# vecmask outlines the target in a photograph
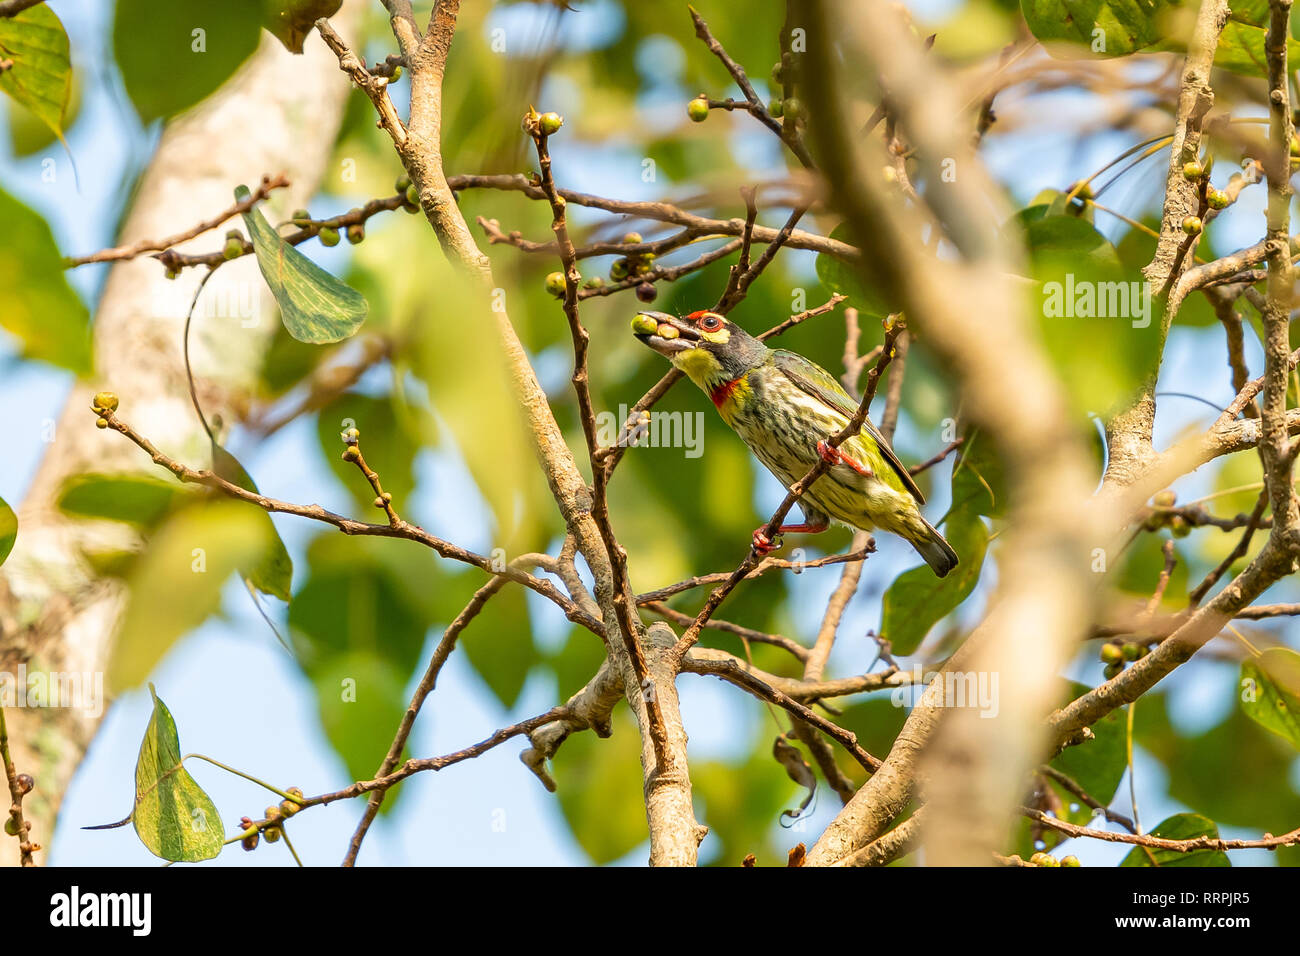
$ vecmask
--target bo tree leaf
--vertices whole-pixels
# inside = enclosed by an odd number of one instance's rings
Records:
[[[182,4],[169,0],[117,0],[113,28],[113,50],[126,90],[140,117],[146,123],[180,113],[212,94],[256,48],[260,38],[261,0],[188,0]]]
[[[1257,658],[1244,661],[1241,668],[1242,711],[1261,726],[1287,740],[1300,750],[1300,654],[1287,648],[1272,648],[1265,651]]]
[[[289,601],[292,581],[293,563],[284,543],[267,512],[253,509],[254,515],[258,516],[267,545],[263,552],[247,563],[240,566],[240,573],[250,585],[262,593],[274,596],[284,601]],[[215,442],[212,442],[213,470],[218,476],[254,494],[260,494],[254,481],[235,457]]]
[[[17,533],[17,519],[13,509],[0,497],[0,565],[6,560],[14,545]]]
[[[5,239],[0,245],[0,289],[4,290],[0,326],[20,339],[23,356],[48,362],[81,374],[88,374],[92,368],[88,309],[66,280],[63,261],[48,225],[42,217],[0,189],[0,223],[4,223]]]
[[[173,862],[194,862],[215,858],[223,847],[224,837],[219,814],[213,802],[183,767],[178,735],[173,716],[150,684],[149,688],[153,701],[153,713],[141,744],[136,769],[136,790],[132,821],[137,834],[146,847],[157,856]]]
[[[72,84],[72,73],[67,35],[60,20],[46,4],[40,4],[9,18],[0,17],[0,59],[12,61],[12,66],[0,74],[0,88],[34,115],[62,140],[64,129],[64,122]]]
[[[254,248],[259,267],[280,308],[284,325],[294,339],[311,344],[324,344],[340,341],[356,333],[366,317],[368,305],[364,296],[317,265],[282,239],[261,213],[256,207],[243,214]],[[235,190],[236,199],[242,201],[251,194],[245,185]]]
[[[1170,866],[1211,867],[1227,867],[1231,865],[1227,854],[1222,851],[1208,849],[1185,852],[1136,846],[1121,862],[1121,867],[1166,867]],[[1150,835],[1171,840],[1185,840],[1203,836],[1219,838],[1218,826],[1207,817],[1193,813],[1179,813],[1159,823]]]

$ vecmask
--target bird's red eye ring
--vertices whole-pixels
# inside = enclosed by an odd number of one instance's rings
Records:
[[[700,328],[706,331],[718,331],[722,326],[723,320],[715,314],[706,314],[697,321]]]

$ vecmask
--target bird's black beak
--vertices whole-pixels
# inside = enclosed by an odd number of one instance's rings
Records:
[[[677,353],[699,347],[701,339],[699,334],[694,328],[675,317],[663,312],[642,311],[632,321],[632,329],[637,338],[660,354],[670,358]]]

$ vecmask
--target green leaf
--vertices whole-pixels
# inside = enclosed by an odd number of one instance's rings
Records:
[[[109,666],[109,682],[117,689],[135,686],[143,681],[176,640],[201,624],[220,607],[222,586],[233,572],[262,556],[269,545],[263,515],[252,505],[230,501],[206,501],[178,511],[160,527],[128,575],[128,600],[120,632]]]
[[[1119,865],[1123,867],[1187,866],[1192,867],[1230,867],[1231,863],[1226,853],[1216,850],[1202,850],[1184,852],[1135,846]],[[1179,813],[1159,823],[1149,835],[1172,840],[1184,840],[1202,836],[1219,837],[1218,826],[1207,817],[1193,813]]]
[[[298,663],[315,688],[319,718],[327,737],[355,780],[369,778],[378,768],[397,729],[408,698],[406,686],[420,657],[444,575],[436,558],[425,549],[412,549],[406,541],[324,535],[314,540],[308,549],[309,575],[289,606],[290,632]],[[399,803],[400,787],[382,804],[386,813]]]
[[[16,539],[18,527],[17,518],[12,508],[0,497],[0,564],[3,564],[12,550]]]
[[[982,520],[972,511],[961,509],[951,513],[943,529],[947,538],[959,555],[959,565],[944,578],[938,578],[928,566],[922,566],[905,571],[896,578],[884,595],[882,613],[882,636],[891,641],[895,654],[906,655],[915,651],[932,627],[960,605],[972,592],[979,578],[988,542],[988,531]]]
[[[14,157],[26,157],[38,154],[60,140],[60,134],[52,129],[37,115],[27,108],[15,102],[8,111],[8,126],[12,151]],[[79,76],[74,73],[72,87],[67,107],[64,112],[62,126],[65,131],[73,127],[79,117],[82,99]]]
[[[875,290],[863,285],[857,268],[827,253],[817,254],[815,265],[818,278],[829,291],[848,296],[848,305],[874,316],[884,316],[899,310],[900,305],[889,301]],[[852,243],[846,224],[841,224],[832,231],[829,237],[847,243]]]
[[[168,0],[117,0],[113,28],[113,51],[127,92],[143,122],[170,117],[199,103],[223,84],[256,48],[259,41],[262,12],[262,0],[188,0],[184,4]],[[221,148],[238,148],[235,143]]]
[[[1242,708],[1245,714],[1261,726],[1283,738],[1300,750],[1300,654],[1288,648],[1272,648],[1265,651],[1257,658],[1244,660],[1241,668]]]
[[[280,308],[284,325],[294,339],[311,344],[322,344],[336,342],[354,335],[365,320],[368,305],[364,296],[317,265],[282,239],[256,208],[243,214],[261,271]],[[245,185],[235,190],[236,199],[241,201],[251,194]]]
[[[367,464],[379,475],[384,490],[393,495],[395,508],[403,512],[415,487],[415,459],[422,446],[432,445],[434,428],[431,417],[422,409],[402,402],[398,396],[376,397],[359,393],[345,393],[321,410],[317,419],[317,432],[321,448],[334,473],[361,505],[373,512],[374,491],[354,463],[343,461],[341,454],[344,448],[342,432],[354,426],[361,432],[361,444]]]
[[[74,476],[66,481],[60,490],[57,502],[59,508],[67,514],[83,518],[93,518],[124,522],[146,529],[155,527],[175,505],[180,497],[189,493],[179,484],[145,475],[127,472],[118,474],[90,473]]]
[[[1157,364],[1161,340],[1161,326],[1153,293],[1138,271],[1125,268],[1115,248],[1089,223],[1073,215],[1050,215],[1021,224],[1035,282],[1027,287],[1029,313],[1037,317],[1042,339],[1077,411],[1081,415],[1104,413],[1134,392]]]
[[[613,714],[611,738],[601,740],[591,733],[572,734],[557,752],[553,761],[552,774],[558,785],[557,794],[563,815],[579,844],[596,865],[608,864],[625,856],[648,839],[648,834],[642,794],[639,735],[630,714],[621,705]]]
[[[342,760],[353,779],[367,779],[375,773],[384,759],[401,722],[408,698],[405,688],[408,676],[391,662],[368,652],[350,652],[331,656],[312,669],[311,678],[316,691],[321,724],[332,747]],[[397,802],[398,789],[389,795],[383,806],[390,810]]]
[[[153,703],[153,712],[141,744],[136,769],[136,789],[132,820],[135,831],[148,850],[161,858],[175,862],[195,862],[214,858],[220,853],[224,843],[224,835],[218,811],[214,803],[183,767],[177,728],[171,713],[149,684]]]
[[[292,53],[299,54],[303,53],[303,42],[314,26],[317,19],[333,16],[341,8],[342,0],[266,0],[264,26]]]
[[[1081,44],[1100,57],[1117,57],[1131,54],[1160,40],[1162,35],[1157,21],[1161,14],[1177,5],[1169,0],[1021,0],[1021,9],[1031,32],[1055,54],[1059,50],[1049,42],[1057,40]]]
[[[42,3],[12,17],[0,18],[0,58],[13,61],[12,67],[0,74],[0,88],[29,111],[62,140],[65,127],[65,119],[72,83],[72,72],[68,37],[60,20],[48,6]]]
[[[241,575],[257,590],[287,602],[290,598],[293,568],[293,562],[268,512],[249,507],[262,526],[261,536],[268,542],[267,548],[254,560],[240,568]],[[236,458],[215,442],[212,442],[213,470],[218,476],[250,492],[259,493],[256,484]]]
[[[508,586],[492,598],[466,630],[459,643],[471,664],[503,706],[508,709],[515,705],[533,666],[541,662],[541,657],[534,644],[523,588]]]
[[[1268,3],[1257,0],[1237,0],[1232,6],[1227,24],[1220,36],[1215,53],[1215,66],[1249,76],[1267,77],[1267,65],[1265,48],[1267,31],[1270,15]],[[1294,64],[1300,56],[1300,43],[1289,37],[1287,43],[1288,62]]]
[[[23,356],[46,361],[85,376],[92,368],[88,310],[66,280],[63,260],[44,218],[0,189],[0,220],[5,226],[5,241],[0,244],[0,289],[4,289],[4,302],[0,312],[0,325],[20,339]]]
[[[1127,768],[1127,718],[1123,711],[1117,710],[1089,726],[1094,738],[1066,748],[1051,761],[1051,766],[1072,778],[1091,796],[1107,806],[1114,797]],[[1071,683],[1071,700],[1089,692],[1091,688]]]
[[[966,508],[974,513],[999,518],[1005,512],[1007,493],[1002,465],[990,440],[982,431],[971,427],[961,450],[952,478],[952,498],[954,508]]]

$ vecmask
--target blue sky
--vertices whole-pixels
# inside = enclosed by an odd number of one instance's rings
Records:
[[[151,677],[175,714],[185,751],[201,751],[283,786],[300,785],[309,795],[350,782],[318,726],[312,688],[251,608],[241,588],[232,583],[222,618],[212,620],[176,646]],[[362,864],[583,864],[587,858],[568,834],[556,802],[518,762],[519,744],[508,744],[469,764],[411,779],[397,813],[373,829],[361,858]],[[83,86],[82,116],[68,137],[78,164],[79,190],[61,148],[18,161],[0,140],[0,185],[46,215],[64,252],[82,254],[110,243],[130,174],[151,148],[156,132],[142,130],[103,58],[110,5],[86,0],[51,0],[69,30]],[[129,831],[83,832],[76,827],[120,819],[130,805],[135,757],[150,708],[148,692],[137,689],[115,702],[68,795],[52,852],[54,864],[157,865]],[[453,750],[556,703],[557,690],[547,678],[530,681],[516,709],[505,713],[460,656],[454,654],[415,732],[413,753],[432,754]],[[64,372],[16,360],[11,343],[0,336],[0,404],[11,410],[6,429],[7,456],[0,460],[0,497],[21,502],[43,451],[42,424],[57,418],[71,380]],[[1063,137],[1023,134],[992,140],[989,163],[1021,200],[1088,174],[1128,144],[1120,139],[1093,139],[1084,148]],[[318,460],[313,423],[291,425],[257,448],[235,447],[264,490],[283,499],[346,507],[347,495],[326,468],[301,468],[300,462]],[[684,676],[679,683],[693,758],[731,757],[768,717],[752,700],[716,681]],[[454,452],[424,455],[420,481],[458,504],[434,517],[440,534],[476,548],[488,541],[486,510]],[[1210,329],[1176,331],[1160,387],[1196,393],[1220,405],[1231,397],[1221,355],[1221,331]],[[333,864],[341,860],[361,805],[338,804],[301,815],[294,823],[295,846],[308,864]],[[843,633],[859,634],[876,625],[880,590],[914,560],[905,545],[887,538],[869,564],[864,586],[845,619]],[[1175,718],[1190,729],[1224,712],[1223,673],[1204,667],[1175,682],[1169,696]],[[268,793],[201,763],[191,769],[230,823],[270,802]],[[792,578],[795,633],[812,634],[838,576],[833,569]],[[1262,190],[1250,190],[1217,228],[1221,249],[1254,242],[1263,220]],[[1138,777],[1144,819],[1150,824],[1182,808],[1164,798],[1160,765],[1139,754]],[[611,157],[574,149],[564,160],[593,192],[615,191]],[[780,160],[774,139],[757,130],[735,133],[731,145],[755,170],[774,169]],[[1167,440],[1187,424],[1207,422],[1214,413],[1197,403],[1172,400],[1162,404],[1158,440]],[[687,94],[670,83],[649,88],[637,102],[645,124],[663,122],[664,110],[680,111]],[[606,43],[622,26],[616,6],[597,3],[580,43]],[[270,846],[250,855],[228,849],[214,865],[282,865],[290,861],[282,846]],[[531,602],[540,641],[556,640],[568,627],[545,602]],[[1092,844],[1068,848],[1090,864],[1114,863],[1125,854],[1122,847]],[[583,90],[555,82],[545,99],[565,113],[581,107]],[[276,523],[296,556],[317,528],[280,518]],[[783,496],[779,484],[765,476],[756,494],[755,516],[769,514]],[[672,62],[674,41],[648,36],[637,61]],[[92,266],[73,275],[75,286],[93,303],[106,270]],[[833,659],[845,673],[865,665],[860,644],[844,641]],[[545,356],[543,382],[563,386],[567,356]],[[802,840],[831,820],[834,802],[825,792]],[[1139,188],[1158,189],[1161,158],[1135,178]],[[346,208],[367,197],[324,197],[320,208]],[[53,185],[40,180],[44,159],[53,159],[59,176]],[[1060,109],[1085,109],[1082,97],[1061,94]],[[638,866],[647,856],[642,846],[623,861]],[[1096,681],[1096,666],[1074,676]],[[1250,338],[1252,366],[1259,367],[1259,352]],[[1214,356],[1212,374],[1203,369],[1204,355]],[[1113,237],[1115,227],[1100,218],[1098,225]],[[617,177],[618,194],[626,196],[625,177]],[[1186,494],[1204,485],[1193,475]],[[345,246],[326,264],[335,268]]]

